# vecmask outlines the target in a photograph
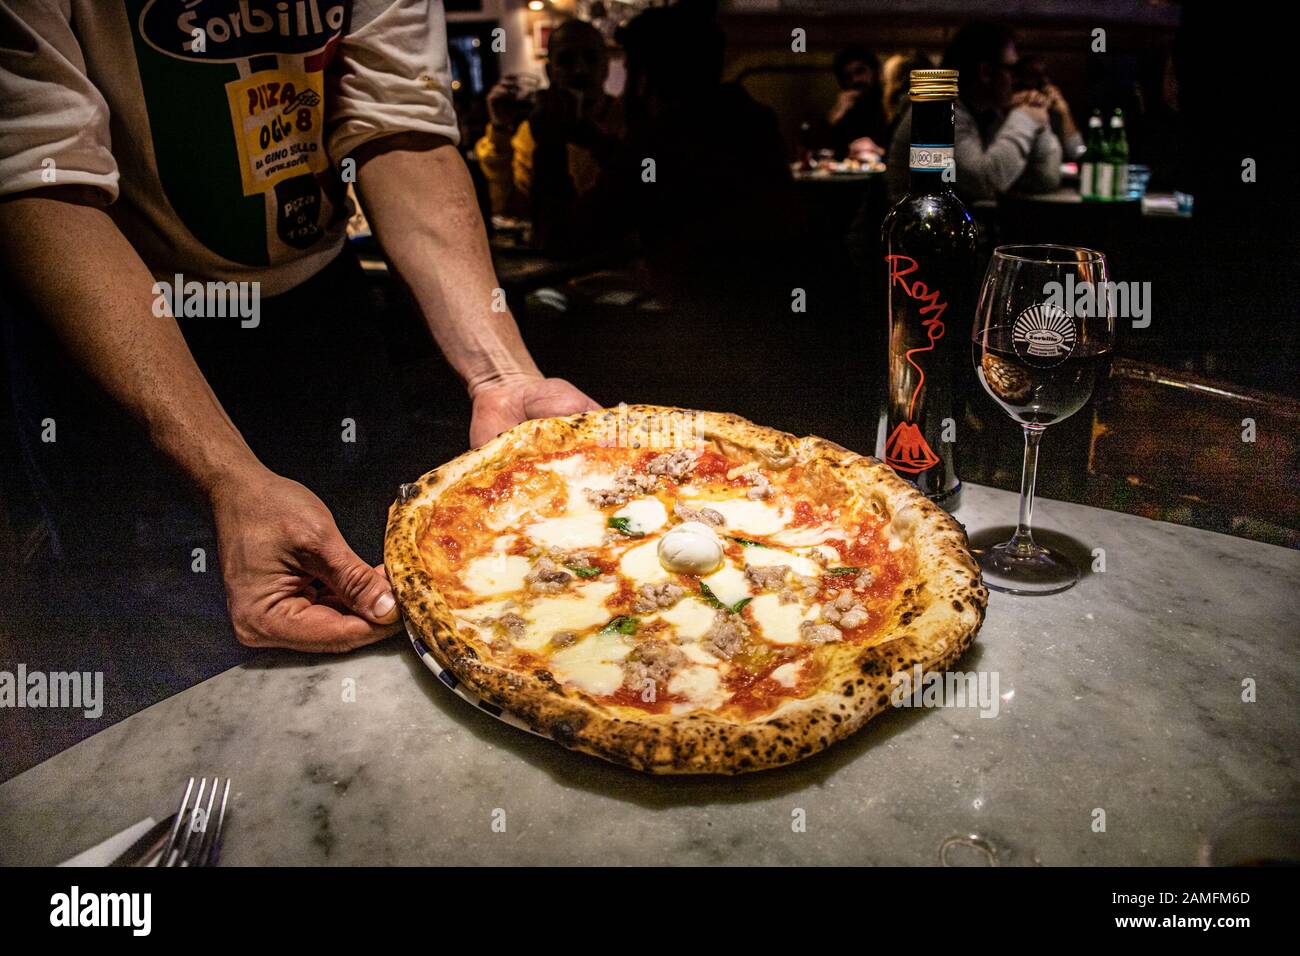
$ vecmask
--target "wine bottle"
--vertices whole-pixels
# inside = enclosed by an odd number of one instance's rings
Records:
[[[1111,118],[1110,157],[1114,170],[1111,197],[1116,200],[1127,200],[1129,191],[1128,180],[1129,149],[1125,129],[1123,110],[1117,108]]]
[[[1114,187],[1114,168],[1111,138],[1103,128],[1094,176],[1094,200],[1108,202],[1113,199]]]
[[[1080,165],[1080,194],[1083,201],[1092,201],[1098,198],[1097,189],[1097,167],[1103,160],[1104,134],[1102,117],[1099,110],[1094,110],[1089,120],[1089,126],[1085,149]]]
[[[882,226],[889,323],[888,383],[885,409],[876,454],[938,504],[952,511],[959,505],[961,485],[955,461],[958,373],[964,361],[973,312],[976,225],[953,189],[961,173],[954,161],[954,119],[958,74],[956,70],[915,70],[910,74],[911,134],[909,191],[887,214]]]

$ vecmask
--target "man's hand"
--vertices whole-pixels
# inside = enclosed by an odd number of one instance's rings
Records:
[[[494,126],[512,129],[517,126],[524,112],[529,108],[529,104],[521,98],[521,86],[514,76],[507,76],[492,87],[487,94],[486,101],[490,121]]]
[[[397,630],[398,611],[382,566],[371,567],[354,553],[341,536],[330,513],[320,499],[302,485],[262,469],[250,477],[224,484],[214,493],[212,501],[228,607],[237,638],[247,646],[280,647],[313,652],[342,652],[379,640]]]
[[[1070,112],[1068,104],[1058,87],[1053,84],[1048,83],[1043,88],[1041,92],[1047,98],[1047,106],[1049,110],[1059,116],[1069,116]]]
[[[848,157],[862,162],[878,159],[884,155],[884,149],[869,137],[864,136],[853,140],[848,147]]]
[[[575,92],[561,88],[552,87],[538,91],[535,108],[528,118],[529,126],[535,142],[540,146],[554,145],[572,140],[581,125],[581,100]]]
[[[398,135],[373,141],[358,151],[358,189],[379,243],[411,291],[448,361],[467,383],[474,404],[470,440],[475,447],[518,423],[533,417],[571,414],[600,407],[566,381],[543,378],[528,352],[511,314],[494,309],[500,291],[470,178],[458,150],[446,139]]]
[[[1038,127],[1045,127],[1049,121],[1048,113],[1050,100],[1044,93],[1033,90],[1026,90],[1015,93],[1012,98],[1012,108],[1020,110],[1033,119]]]
[[[841,91],[829,115],[828,120],[831,125],[837,124],[856,104],[861,94],[856,88]]]
[[[486,385],[472,391],[473,410],[470,433],[471,447],[478,447],[509,428],[529,419],[569,415],[602,407],[564,379],[531,377],[500,384]]]

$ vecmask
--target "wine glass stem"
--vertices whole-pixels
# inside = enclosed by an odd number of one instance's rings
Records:
[[[1010,551],[1022,554],[1029,554],[1037,550],[1037,546],[1033,540],[1031,530],[1038,457],[1039,441],[1044,430],[1042,426],[1024,425],[1024,456],[1017,528],[1007,547]]]

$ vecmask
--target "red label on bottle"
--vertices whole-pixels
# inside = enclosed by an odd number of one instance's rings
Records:
[[[904,359],[917,371],[917,380],[907,407],[907,420],[897,424],[886,441],[885,456],[887,464],[898,470],[914,474],[924,471],[942,461],[928,444],[915,420],[916,403],[925,381],[925,371],[915,356],[934,350],[936,343],[945,335],[945,327],[940,318],[947,308],[940,290],[930,290],[926,284],[918,280],[908,281],[905,277],[918,270],[919,266],[915,258],[892,253],[885,257],[889,267],[890,286],[896,285],[912,300],[922,303],[919,311],[928,344],[908,350]]]
[[[915,474],[926,470],[940,463],[940,459],[927,443],[916,424],[909,422],[900,422],[889,436],[885,446],[885,462],[897,470]]]

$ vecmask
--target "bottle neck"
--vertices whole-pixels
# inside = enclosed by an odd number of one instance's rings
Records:
[[[951,191],[954,181],[952,175],[944,181],[944,164],[954,160],[955,99],[912,102],[911,123],[910,178],[909,193],[920,194]]]

